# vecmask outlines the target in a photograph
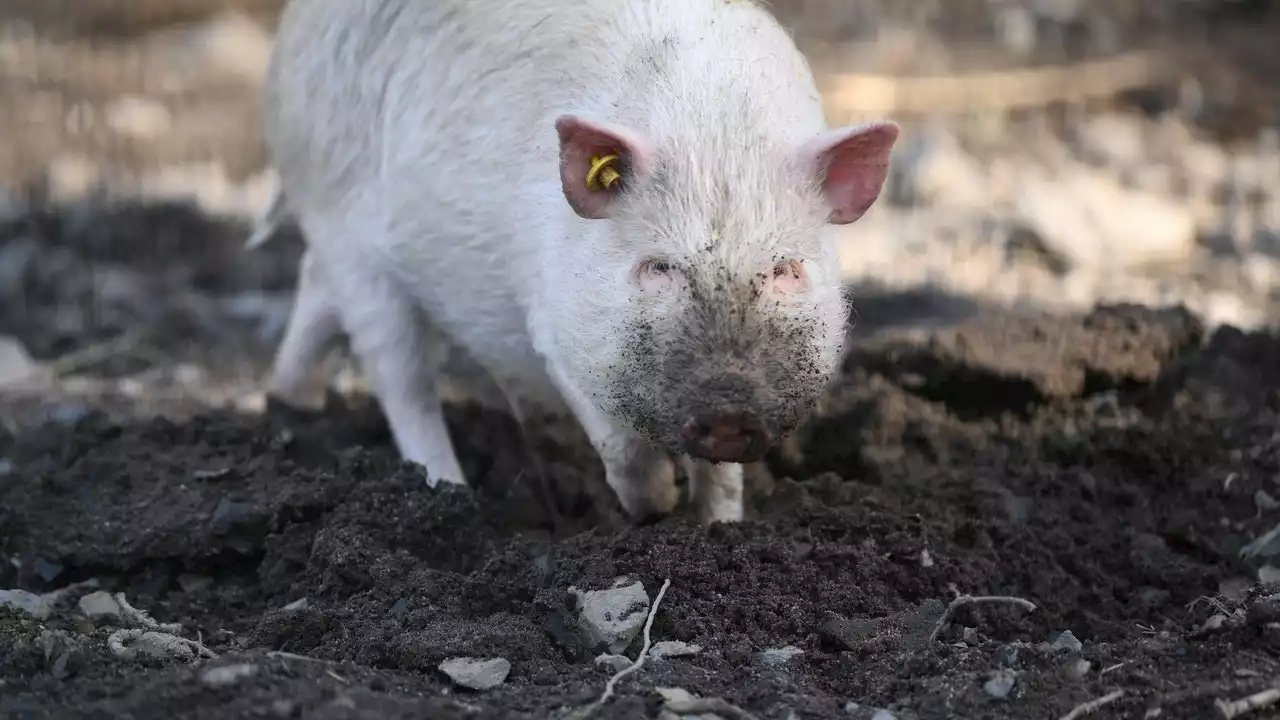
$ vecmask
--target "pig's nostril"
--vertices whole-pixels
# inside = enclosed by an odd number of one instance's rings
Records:
[[[718,413],[704,415],[689,419],[681,428],[681,437],[687,452],[693,456],[717,462],[746,462],[759,459],[767,449],[770,441],[770,435],[758,417],[754,413],[735,411],[726,411]]]

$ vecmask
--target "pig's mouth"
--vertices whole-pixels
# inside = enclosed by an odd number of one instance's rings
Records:
[[[691,418],[684,423],[679,434],[681,450],[693,457],[716,463],[751,463],[763,459],[772,443],[773,435],[754,413],[730,410]]]

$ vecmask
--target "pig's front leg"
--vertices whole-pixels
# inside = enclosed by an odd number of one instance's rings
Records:
[[[449,351],[447,340],[434,331],[407,294],[390,279],[355,263],[348,263],[341,272],[327,273],[326,278],[353,351],[370,380],[402,458],[425,466],[432,486],[441,481],[465,485],[466,481],[445,424],[439,378]]]
[[[603,413],[568,385],[559,382],[566,400],[605,466],[606,481],[618,498],[624,510],[634,520],[644,520],[667,515],[674,510],[678,500],[678,490],[675,484],[675,466],[670,455]]]
[[[743,468],[741,464],[729,463],[716,464],[686,456],[682,460],[689,483],[689,499],[699,521],[705,524],[742,521],[744,513]]]

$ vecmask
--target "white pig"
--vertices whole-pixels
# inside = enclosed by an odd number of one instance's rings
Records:
[[[424,465],[431,479],[466,484],[443,418],[439,378],[452,341],[483,367],[513,400],[569,409],[582,424],[624,509],[635,518],[668,514],[677,501],[673,455],[682,456],[696,513],[703,523],[743,518],[742,463],[756,460],[809,412],[840,365],[848,316],[832,232],[864,215],[880,194],[899,129],[891,122],[829,129],[808,64],[784,29],[760,5],[744,0],[292,0],[283,12],[265,91],[266,136],[282,189],[262,220],[270,226],[290,214],[308,241],[298,296],[269,381],[269,393],[288,398],[334,334],[345,332],[378,397],[402,457]]]

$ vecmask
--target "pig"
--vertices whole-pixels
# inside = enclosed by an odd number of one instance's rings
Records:
[[[264,90],[265,140],[281,184],[253,237],[256,244],[286,217],[295,220],[307,242],[295,304],[268,379],[268,394],[289,398],[334,335],[344,333],[370,382],[402,458],[425,466],[429,479],[467,485],[444,420],[440,381],[452,345],[476,361],[515,405],[566,409],[580,422],[624,511],[637,521],[670,515],[677,506],[676,459],[688,478],[690,504],[703,524],[743,519],[743,464],[757,461],[811,412],[841,364],[850,307],[842,289],[834,233],[863,216],[880,195],[900,128],[890,121],[829,128],[810,68],[787,31],[759,3],[737,0],[291,0],[283,11]]]

